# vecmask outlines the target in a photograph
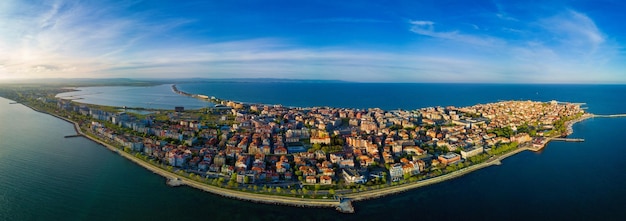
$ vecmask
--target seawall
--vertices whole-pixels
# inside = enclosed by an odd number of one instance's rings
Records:
[[[500,165],[502,160],[525,150],[531,150],[527,147],[520,147],[504,155],[490,159],[485,162],[443,175],[436,177],[416,182],[404,184],[356,193],[343,194],[344,201],[329,199],[315,199],[261,194],[229,189],[210,185],[190,179],[172,172],[168,171],[144,161],[116,148],[97,138],[87,134],[82,131],[78,123],[57,114],[45,112],[39,110],[26,104],[22,104],[40,113],[48,114],[73,124],[76,132],[85,137],[104,146],[110,150],[155,173],[164,177],[170,181],[175,180],[177,185],[185,185],[221,196],[247,201],[270,204],[275,204],[302,207],[333,207],[343,212],[354,212],[354,209],[346,209],[345,204],[354,201],[360,201],[399,193],[453,179],[478,170],[494,165]],[[574,123],[588,118],[593,115],[585,115],[586,118],[582,118],[572,121],[566,123],[569,130]],[[352,208],[351,205],[347,208]]]
[[[63,120],[69,123],[73,124],[75,131],[79,134],[95,142],[100,144],[108,149],[149,170],[154,173],[162,176],[169,180],[179,180],[178,185],[185,185],[208,192],[225,197],[241,200],[260,203],[284,205],[300,207],[325,207],[336,208],[340,211],[349,213],[352,211],[345,211],[340,209],[340,200],[327,199],[329,200],[321,199],[300,198],[272,195],[266,195],[241,191],[218,187],[213,186],[196,181],[163,169],[137,158],[130,154],[120,150],[115,147],[92,136],[83,132],[78,123],[69,119],[56,114],[41,111],[29,105],[23,104],[25,106],[35,111],[53,116]]]

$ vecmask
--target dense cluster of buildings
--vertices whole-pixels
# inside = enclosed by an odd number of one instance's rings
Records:
[[[526,133],[515,133],[509,137],[499,136],[489,131],[506,127],[516,131],[521,125],[534,125],[539,131],[550,129],[557,120],[565,116],[572,116],[581,112],[579,105],[525,101],[507,101],[461,108],[451,107],[435,107],[409,111],[400,110],[388,111],[375,108],[365,110],[327,107],[301,108],[291,108],[278,105],[261,105],[224,101],[212,115],[218,115],[214,123],[183,110],[176,112],[165,112],[167,120],[157,120],[154,114],[140,119],[131,114],[106,112],[60,99],[57,107],[91,117],[90,128],[94,134],[166,164],[202,175],[231,177],[235,173],[239,183],[299,182],[303,184],[365,183],[374,178],[381,180],[396,181],[427,172],[432,168],[458,163],[485,152],[495,145],[512,142],[525,143],[533,139]],[[318,147],[335,147],[329,153]],[[116,130],[108,124],[113,124],[127,130]]]

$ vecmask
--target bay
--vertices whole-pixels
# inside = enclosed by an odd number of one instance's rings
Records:
[[[207,101],[203,101],[199,99],[183,96],[173,93],[170,84],[165,84],[161,85],[143,87],[121,86],[85,87],[75,88],[75,91],[58,94],[56,97],[67,99],[71,99],[81,103],[123,107],[122,106],[137,108],[147,108],[172,110],[177,106],[182,106],[188,109],[196,109],[213,106],[213,104]]]

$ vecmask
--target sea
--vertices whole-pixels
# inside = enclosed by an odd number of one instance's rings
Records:
[[[20,104],[11,104],[9,100],[0,97],[0,220],[303,220],[626,220],[626,144],[622,143],[626,126],[626,118],[592,118],[574,125],[572,137],[586,139],[581,143],[552,142],[541,152],[523,152],[503,160],[502,165],[489,167],[452,180],[381,198],[353,203],[356,214],[343,214],[328,208],[304,208],[253,203],[221,197],[188,187],[168,187],[165,179],[82,137],[63,138],[75,133],[71,124],[51,116],[34,111]],[[427,84],[329,83],[265,83],[220,82],[212,83],[179,84],[179,90],[237,101],[292,106],[330,106],[352,108],[413,109],[432,106],[463,106],[507,100],[523,100],[585,102],[589,112],[600,114],[626,113],[626,85],[535,85]],[[156,96],[172,92],[168,86],[154,92]],[[117,95],[99,93],[103,100]]]

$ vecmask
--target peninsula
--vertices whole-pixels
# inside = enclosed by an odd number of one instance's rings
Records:
[[[488,166],[500,164],[502,159],[525,150],[538,151],[550,141],[571,134],[571,124],[590,117],[578,104],[557,102],[517,101],[506,101],[463,107],[431,107],[408,111],[404,110],[358,109],[323,107],[286,107],[278,105],[244,103],[184,92],[172,85],[172,90],[179,94],[213,102],[216,106],[191,111],[179,106],[172,110],[156,110],[147,114],[120,111],[120,108],[83,104],[54,97],[64,89],[46,88],[25,90],[20,89],[0,91],[0,95],[40,111],[63,119],[74,124],[77,134],[65,137],[84,136],[101,144],[140,165],[167,178],[170,186],[186,185],[223,196],[257,202],[297,206],[334,207],[343,212],[354,212],[351,202],[384,196],[451,179]]]

